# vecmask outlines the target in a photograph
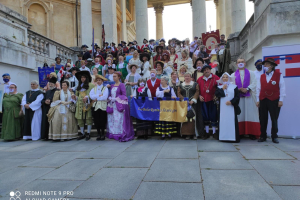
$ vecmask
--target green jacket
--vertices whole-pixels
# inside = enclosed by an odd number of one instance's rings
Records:
[[[89,83],[89,89],[84,92],[76,91],[77,100],[76,105],[76,110],[75,117],[76,119],[80,119],[84,120],[85,118],[85,112],[83,112],[85,106],[86,106],[83,101],[83,99],[86,95],[87,96],[89,97],[89,100],[91,103],[91,98],[90,100],[89,94],[91,90],[92,89],[96,86],[95,85],[91,83]],[[91,110],[92,104],[90,103],[88,106],[88,110],[86,114],[86,119],[92,119],[92,114]],[[85,93],[84,96],[80,93]]]

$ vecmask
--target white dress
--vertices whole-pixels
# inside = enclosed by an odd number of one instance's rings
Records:
[[[136,72],[140,74],[141,72],[141,68],[140,68],[142,64],[142,63],[139,58],[134,59],[136,58],[131,58],[129,61],[129,62],[127,66],[127,70],[131,73],[131,70],[129,68],[130,65],[133,64],[137,65],[138,67],[136,71]]]
[[[150,61],[146,61],[144,64],[142,74],[143,72],[143,74],[142,78],[147,80],[150,79],[150,70],[151,66],[149,62]]]
[[[123,134],[123,127],[124,113],[117,110],[116,103],[112,103],[113,107],[113,112],[114,113],[106,115],[108,116],[108,126],[107,124],[108,133],[113,134]],[[118,88],[119,87],[113,87],[111,90],[111,96],[112,98],[116,98],[116,92]]]
[[[177,68],[179,69],[182,64],[186,64],[184,65],[188,66],[188,72],[192,73],[193,74],[195,70],[193,67],[193,62],[191,58],[186,59],[188,60],[183,61],[182,59],[178,61],[178,65]]]

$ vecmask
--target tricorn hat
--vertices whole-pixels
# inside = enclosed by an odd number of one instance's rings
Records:
[[[148,40],[144,38],[143,41],[147,40],[146,41],[148,44]]]
[[[263,66],[266,62],[268,62],[275,66],[276,67],[278,65],[273,58],[267,58],[266,60],[262,62]]]
[[[90,48],[85,44],[80,47],[82,48],[86,47],[84,48]]]

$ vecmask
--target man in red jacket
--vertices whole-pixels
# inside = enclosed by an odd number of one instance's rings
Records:
[[[147,86],[151,92],[152,99],[154,97],[156,97],[156,91],[157,89],[160,85],[160,79],[157,79],[156,76],[156,71],[155,69],[151,69],[150,74],[151,80],[150,78],[147,82]]]
[[[201,103],[202,101],[202,113],[205,127],[207,135],[203,137],[205,139],[210,136],[209,135],[209,125],[211,125],[213,129],[213,134],[217,133],[216,132],[216,129],[218,122],[217,104],[216,103],[214,99],[215,99],[215,92],[218,85],[217,81],[219,80],[219,77],[211,73],[211,66],[207,65],[203,66],[202,71],[204,75],[198,78],[197,82],[199,86],[200,98],[199,96]]]
[[[258,142],[262,142],[266,141],[267,133],[266,131],[268,122],[268,112],[271,118],[272,124],[271,135],[273,143],[279,143],[278,139],[278,119],[281,107],[283,106],[283,100],[286,95],[285,90],[285,83],[282,75],[279,71],[275,70],[276,64],[274,58],[269,58],[262,63],[266,72],[264,75],[263,73],[257,83],[256,93],[257,101],[257,105],[259,108],[260,115],[261,135]]]

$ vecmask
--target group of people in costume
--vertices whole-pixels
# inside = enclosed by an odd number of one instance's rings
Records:
[[[93,124],[98,132],[97,140],[105,140],[105,137],[123,142],[129,141],[141,136],[147,139],[149,135],[160,134],[162,139],[171,138],[171,135],[178,134],[188,139],[209,138],[212,134],[214,138],[223,141],[239,142],[242,135],[247,135],[252,139],[261,142],[266,141],[266,131],[269,112],[272,122],[272,142],[278,143],[277,137],[278,127],[277,123],[285,92],[285,86],[283,76],[276,69],[277,63],[271,58],[264,61],[258,60],[255,64],[257,71],[251,71],[247,69],[245,59],[239,58],[236,62],[236,70],[229,67],[227,57],[230,52],[226,41],[222,34],[221,41],[210,55],[206,53],[206,47],[202,45],[201,39],[196,36],[191,44],[188,40],[180,41],[173,37],[166,46],[164,38],[156,45],[153,40],[144,39],[141,48],[135,41],[127,43],[123,41],[115,48],[115,43],[106,43],[102,49],[95,44],[94,54],[87,50],[88,46],[84,45],[74,65],[69,59],[65,65],[61,65],[61,60],[58,56],[55,64],[50,65],[56,69],[50,74],[48,83],[44,88],[40,89],[38,81],[32,81],[30,90],[23,94],[17,92],[17,85],[10,81],[11,77],[8,73],[3,75],[5,90],[3,101],[3,121],[1,138],[5,140],[13,140],[22,138],[28,140],[51,140],[90,139]],[[186,121],[181,123],[175,122],[158,121],[154,122],[132,118],[130,114],[130,107],[131,99],[140,97],[151,99],[156,98],[162,101],[179,98],[181,101],[188,98]],[[135,131],[132,121],[136,122]]]

